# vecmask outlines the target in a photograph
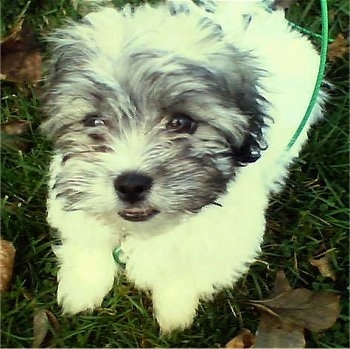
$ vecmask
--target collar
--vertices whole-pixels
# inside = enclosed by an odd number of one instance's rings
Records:
[[[115,261],[121,268],[125,269],[126,265],[126,258],[124,253],[120,245],[113,250],[112,254]]]

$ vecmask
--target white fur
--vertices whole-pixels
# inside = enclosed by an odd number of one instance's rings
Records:
[[[220,23],[235,45],[253,52],[267,73],[261,79],[261,93],[270,104],[267,114],[273,118],[266,135],[269,147],[258,161],[241,168],[236,177],[230,184],[227,193],[218,200],[222,207],[212,205],[204,208],[199,213],[186,215],[169,225],[168,217],[157,216],[146,222],[135,223],[123,221],[119,216],[111,218],[112,225],[80,211],[64,212],[62,199],[56,199],[52,189],[48,201],[48,222],[58,230],[63,244],[56,247],[55,252],[60,262],[58,299],[66,313],[75,313],[98,306],[112,286],[115,275],[121,269],[113,260],[112,251],[120,245],[127,261],[125,274],[138,288],[151,290],[156,316],[163,332],[190,325],[195,315],[199,300],[208,298],[218,290],[232,285],[254,260],[259,253],[265,227],[265,213],[270,192],[278,190],[286,175],[288,166],[297,155],[306,139],[309,126],[321,113],[320,106],[316,104],[311,118],[291,150],[285,149],[305,113],[314,87],[318,68],[319,57],[307,38],[290,28],[281,11],[268,13],[258,1],[227,1],[219,3],[219,10],[212,15]],[[132,20],[112,8],[88,15],[89,20],[96,24],[100,21],[110,23],[107,33],[96,31],[100,45],[101,58],[91,62],[95,71],[112,68],[106,62],[110,59],[119,59],[117,53],[124,45],[123,37],[134,33],[134,44],[179,51],[194,59],[202,59],[204,49],[215,53],[216,45],[193,47],[191,36],[200,37],[201,33],[195,30],[194,20],[203,10],[190,4],[192,16],[180,15],[165,21],[162,12],[169,11],[164,7],[138,9]],[[142,161],[142,153],[147,147],[147,140],[141,133],[127,134],[127,140],[120,140],[115,149],[121,150],[116,154],[100,154],[109,158],[109,170],[119,173],[126,169],[132,169]],[[96,187],[96,205],[109,206],[113,190],[107,182],[105,187]],[[116,63],[122,65],[117,73],[113,70],[100,75],[112,77],[108,83],[113,84],[114,74],[129,74],[122,59]],[[63,155],[56,154],[51,166],[51,179],[59,172]],[[138,31],[159,31],[159,36],[150,35],[150,42],[138,41]],[[160,204],[167,199],[155,195],[153,200]],[[248,27],[242,14],[250,15],[252,19]],[[115,40],[105,40],[106,35]]]

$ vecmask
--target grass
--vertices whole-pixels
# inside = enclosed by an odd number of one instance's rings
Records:
[[[309,142],[291,170],[291,174],[283,192],[273,198],[269,209],[267,231],[260,260],[251,266],[249,273],[240,280],[233,291],[222,292],[212,301],[201,305],[198,316],[191,328],[168,338],[160,337],[156,323],[152,316],[152,307],[147,295],[137,291],[124,280],[104,301],[103,308],[92,315],[82,315],[71,317],[61,316],[55,299],[56,285],[56,265],[50,246],[50,234],[45,219],[46,173],[52,147],[38,132],[41,116],[38,98],[41,88],[25,84],[17,85],[4,82],[2,86],[2,122],[21,119],[31,122],[30,140],[35,144],[28,154],[14,149],[2,148],[1,166],[2,184],[1,202],[2,238],[12,241],[17,250],[12,284],[9,291],[1,296],[1,347],[30,347],[33,340],[33,314],[38,309],[47,309],[57,316],[60,327],[58,332],[52,327],[50,345],[56,347],[221,347],[243,327],[256,330],[259,314],[242,300],[264,298],[268,293],[277,270],[284,269],[292,287],[304,287],[314,290],[329,290],[341,295],[341,315],[333,327],[321,333],[307,333],[307,347],[349,347],[348,334],[348,179],[348,56],[327,65],[327,76],[334,86],[325,119],[311,132]],[[42,37],[53,28],[61,24],[66,17],[79,18],[78,14],[66,0],[38,2],[33,0],[28,6],[26,17],[37,33],[44,55],[46,48]],[[289,12],[289,17],[293,22],[320,33],[319,1],[313,0],[306,7],[303,1],[297,2]],[[334,38],[340,33],[345,33],[348,25],[348,2],[344,0],[329,0],[330,16],[330,37]],[[337,278],[335,282],[323,276],[307,261],[322,248],[330,250],[329,255]],[[1,30],[3,36],[27,4],[26,0],[11,1],[3,0]]]

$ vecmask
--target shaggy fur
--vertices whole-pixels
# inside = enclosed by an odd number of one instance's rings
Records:
[[[190,326],[200,299],[206,299],[222,288],[231,287],[258,255],[265,227],[265,213],[270,193],[279,189],[287,173],[287,169],[307,138],[307,128],[321,115],[322,95],[315,106],[309,121],[291,150],[285,149],[305,113],[315,84],[319,61],[319,56],[308,39],[290,27],[282,10],[266,9],[267,1],[218,1],[203,1],[196,5],[188,1],[169,2],[153,7],[145,5],[132,12],[128,7],[122,11],[105,8],[87,15],[81,23],[72,23],[56,32],[51,38],[53,46],[52,61],[47,79],[44,109],[47,117],[42,129],[54,140],[56,149],[51,165],[48,204],[48,223],[58,231],[61,244],[54,247],[60,266],[58,277],[58,300],[65,313],[75,313],[99,306],[112,286],[116,275],[122,271],[139,289],[151,290],[156,317],[163,332]],[[121,248],[126,264],[125,271],[114,261],[112,253],[117,248]]]

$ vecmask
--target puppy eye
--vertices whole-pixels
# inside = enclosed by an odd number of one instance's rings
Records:
[[[167,128],[178,132],[193,134],[197,128],[197,124],[188,116],[183,114],[178,114],[173,117],[167,124]]]
[[[102,126],[106,125],[106,121],[98,115],[96,114],[90,114],[86,116],[83,121],[84,126],[89,127],[95,127]]]

